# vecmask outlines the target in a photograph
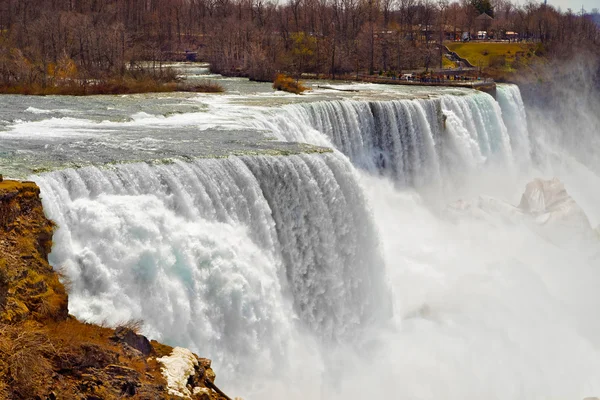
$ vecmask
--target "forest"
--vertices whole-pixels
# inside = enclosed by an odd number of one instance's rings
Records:
[[[549,57],[566,57],[579,46],[596,52],[600,44],[600,15],[598,10],[561,10],[545,4],[530,2],[523,6],[504,0],[463,0],[456,2],[440,0],[291,0],[284,2],[260,0],[1,0],[0,5],[0,86],[3,92],[27,92],[22,88],[72,86],[88,88],[112,82],[136,82],[148,80],[154,83],[170,82],[177,79],[172,70],[163,67],[165,62],[189,58],[209,62],[214,72],[230,76],[246,76],[256,80],[271,81],[279,72],[298,77],[304,74],[333,78],[362,73],[369,74],[385,73],[394,75],[406,70],[437,68],[443,65],[443,43],[461,40],[466,32],[475,37],[478,31],[485,30],[489,39],[537,43],[536,51]]]

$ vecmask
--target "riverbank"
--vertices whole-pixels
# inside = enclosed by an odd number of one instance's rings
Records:
[[[0,94],[39,95],[37,96],[58,95],[82,96],[91,95],[108,95],[175,92],[219,93],[224,92],[224,88],[217,83],[210,81],[201,82],[193,84],[175,81],[169,82],[165,82],[149,79],[145,80],[125,79],[116,79],[107,81],[86,83],[78,82],[64,82],[66,83],[43,86],[39,84],[29,84],[6,86],[0,86]]]
[[[450,79],[445,78],[447,75],[434,76],[429,78],[409,80],[405,79],[397,79],[381,76],[365,76],[354,77],[354,80],[360,82],[375,83],[395,85],[418,86],[458,87],[474,89],[489,93],[495,97],[496,89],[496,83],[491,79],[480,79],[469,77],[457,76],[456,79],[453,75]]]
[[[115,399],[130,395],[139,398],[167,399],[184,397],[207,400],[228,400],[214,384],[215,375],[211,368],[211,361],[197,356],[186,349],[174,348],[149,340],[138,333],[139,322],[126,322],[115,328],[82,322],[68,314],[68,283],[49,265],[47,256],[51,249],[54,224],[45,217],[40,198],[40,190],[34,182],[4,181],[0,178],[0,399],[38,398],[43,399],[69,399],[74,398]],[[176,372],[175,363],[182,367]]]

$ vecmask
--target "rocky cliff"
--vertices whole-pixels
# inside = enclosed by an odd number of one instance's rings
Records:
[[[133,322],[114,328],[99,326],[79,321],[68,313],[68,301],[67,290],[61,281],[68,285],[48,263],[47,256],[52,246],[53,223],[45,217],[39,195],[39,188],[32,182],[3,181],[0,174],[0,399],[85,399],[92,400],[122,398],[152,399],[190,398],[208,400],[229,399],[214,384],[215,375],[211,368],[211,360],[200,358],[186,349],[170,347],[148,339],[138,333],[139,324]]]

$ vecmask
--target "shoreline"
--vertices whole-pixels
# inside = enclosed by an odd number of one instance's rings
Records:
[[[156,93],[186,92],[199,93],[220,93],[224,92],[224,88],[219,84],[209,80],[196,84],[189,84],[178,82],[134,81],[123,81],[118,80],[89,85],[79,85],[75,84],[67,85],[56,85],[43,87],[39,85],[24,85],[0,86],[0,95],[18,95],[41,96],[82,96],[105,95],[120,95],[133,94]]]

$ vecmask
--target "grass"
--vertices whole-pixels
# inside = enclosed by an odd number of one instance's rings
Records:
[[[52,345],[42,330],[34,323],[29,322],[18,326],[0,324],[0,372],[2,376],[0,387],[0,391],[6,395],[10,390],[16,395],[22,398],[32,397],[43,395],[46,388],[52,377],[52,365],[46,356],[53,351]]]
[[[442,65],[444,69],[452,69],[456,68],[456,63],[450,60],[446,57],[442,57]]]
[[[456,52],[461,57],[467,59],[470,63],[476,67],[487,67],[504,57],[505,63],[504,68],[511,68],[519,56],[521,62],[529,58],[533,57],[536,45],[527,43],[506,43],[484,42],[454,42],[447,43],[447,47],[452,51]]]
[[[12,180],[2,180],[0,183],[0,194],[7,192],[13,192],[19,190],[23,188],[33,190],[34,192],[37,191],[37,187],[34,183],[30,182],[24,182]]]

